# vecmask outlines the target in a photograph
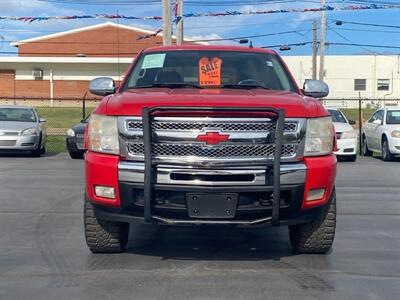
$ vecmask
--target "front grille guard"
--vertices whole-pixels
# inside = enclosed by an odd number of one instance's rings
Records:
[[[266,167],[272,167],[273,181],[273,201],[271,218],[265,218],[261,220],[238,221],[216,221],[211,223],[216,224],[231,224],[250,225],[270,221],[272,225],[279,225],[280,197],[280,166],[283,138],[283,134],[285,118],[283,110],[272,108],[233,108],[211,107],[155,107],[142,109],[143,134],[145,175],[144,176],[144,218],[146,222],[160,221],[165,223],[180,224],[194,224],[210,224],[210,220],[191,220],[186,222],[182,220],[175,220],[167,219],[153,215],[153,203],[152,199],[154,188],[155,168],[158,164],[153,161],[152,152],[153,145],[152,141],[153,137],[152,121],[155,112],[226,112],[247,113],[255,112],[268,113],[274,115],[271,119],[276,122],[274,138],[275,142],[275,147],[274,160],[266,162]]]

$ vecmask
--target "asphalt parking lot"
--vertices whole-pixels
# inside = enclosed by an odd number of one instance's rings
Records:
[[[151,226],[138,226],[132,231],[128,253],[113,255],[95,255],[90,253],[85,244],[83,230],[82,210],[83,202],[83,161],[69,159],[65,153],[39,158],[0,156],[0,299],[257,299],[400,299],[400,161],[385,163],[377,158],[359,158],[356,163],[339,163],[337,184],[338,226],[333,251],[327,255],[300,255],[293,253],[289,244],[286,228],[254,229],[211,228],[166,228],[158,229]]]

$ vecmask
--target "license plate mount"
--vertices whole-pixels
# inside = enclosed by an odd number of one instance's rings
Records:
[[[189,217],[194,218],[213,219],[230,219],[235,218],[238,201],[238,194],[234,193],[186,193],[186,201],[187,209]]]

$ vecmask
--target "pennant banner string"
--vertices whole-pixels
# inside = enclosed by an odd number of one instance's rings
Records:
[[[232,11],[216,12],[194,13],[187,13],[180,16],[175,14],[175,22],[181,18],[210,17],[241,16],[272,14],[285,13],[303,13],[329,11],[354,11],[386,9],[399,9],[400,6],[396,5],[386,5],[372,4],[370,5],[355,5],[336,7],[327,5],[322,7],[297,9],[296,8],[286,9],[270,10],[238,11],[234,10]],[[136,20],[154,20],[158,21],[162,20],[162,16],[129,16],[117,14],[116,15],[108,14],[97,14],[93,15],[83,15],[61,16],[26,16],[22,17],[14,16],[0,16],[0,20],[13,21],[20,21],[29,23],[38,21],[59,20],[93,19],[113,19]]]

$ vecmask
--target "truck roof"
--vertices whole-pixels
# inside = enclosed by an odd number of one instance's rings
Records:
[[[209,45],[193,44],[191,45],[182,45],[178,46],[174,45],[170,46],[157,46],[144,49],[144,53],[154,52],[169,51],[175,51],[194,50],[198,50],[219,51],[229,51],[246,52],[263,53],[272,54],[276,54],[275,50],[260,48],[253,48],[241,46],[227,45]]]

